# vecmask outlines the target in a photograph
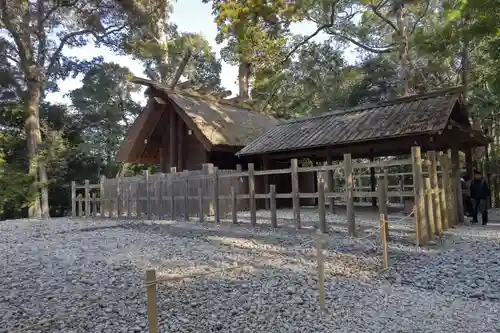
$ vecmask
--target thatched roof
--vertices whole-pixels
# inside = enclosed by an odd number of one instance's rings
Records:
[[[131,82],[149,87],[145,93],[149,98],[147,105],[136,118],[118,152],[117,159],[121,161],[144,163],[152,163],[158,159],[157,152],[158,148],[151,139],[162,135],[168,125],[167,111],[172,110],[178,114],[203,145],[207,151],[223,150],[236,152],[250,142],[277,125],[279,121],[271,116],[254,111],[248,107],[243,106],[233,99],[229,101],[187,88],[173,90],[156,82],[135,77]]]
[[[257,112],[245,106],[206,94],[201,94],[196,91],[190,89],[176,90],[172,90],[165,86],[149,80],[135,78],[131,81],[138,84],[149,86],[148,95],[155,96],[161,98],[165,98],[172,102],[177,106],[179,111],[184,113],[189,116],[197,128],[214,147],[220,145],[227,146],[242,147],[275,126],[280,122],[271,116]]]
[[[451,121],[463,130],[471,130],[466,109],[463,103],[462,88],[458,87],[434,92],[426,94],[407,97],[372,105],[366,105],[344,110],[327,112],[320,116],[293,120],[281,124],[271,129],[238,152],[237,155],[252,155],[294,151],[314,148],[342,146],[390,139],[443,132]],[[484,141],[484,136],[480,132],[477,140]]]

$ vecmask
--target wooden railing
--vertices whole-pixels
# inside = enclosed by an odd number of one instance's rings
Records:
[[[248,164],[247,170],[219,170],[211,164],[204,165],[202,170],[177,172],[173,168],[170,173],[150,175],[146,172],[141,176],[110,179],[102,178],[100,184],[90,184],[87,180],[83,186],[72,183],[72,216],[114,216],[141,219],[189,219],[195,216],[202,222],[210,215],[218,223],[222,217],[231,217],[233,224],[238,222],[237,211],[250,211],[250,224],[257,225],[257,202],[264,200],[265,205],[271,212],[271,225],[277,228],[277,200],[290,199],[296,228],[301,228],[301,200],[308,199],[318,207],[319,216],[318,227],[326,232],[326,210],[328,206],[333,213],[334,206],[341,200],[346,205],[348,230],[350,235],[355,235],[354,203],[364,198],[376,198],[383,203],[381,213],[386,214],[386,204],[390,198],[409,199],[415,203],[416,243],[421,246],[450,226],[448,221],[456,221],[456,207],[449,204],[455,202],[453,187],[450,180],[448,155],[442,155],[439,164],[435,152],[428,152],[427,159],[422,159],[419,147],[413,147],[411,158],[370,162],[354,162],[349,154],[345,154],[343,162],[335,165],[299,166],[297,159],[291,159],[290,168],[267,170],[255,170],[253,163]],[[374,192],[371,186],[356,186],[355,178],[370,168],[374,168],[377,181]],[[314,177],[316,185],[308,191],[301,192],[300,188],[311,184],[308,174]],[[390,180],[402,176],[406,176],[403,184],[390,185]],[[288,182],[290,191],[284,189]],[[270,176],[275,180],[271,185]],[[412,171],[400,171],[405,168]],[[83,193],[77,194],[83,188]]]

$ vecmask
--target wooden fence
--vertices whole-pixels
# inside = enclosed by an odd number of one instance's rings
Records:
[[[456,186],[456,175],[450,175],[450,160],[446,153],[438,157],[434,151],[428,151],[423,159],[419,147],[412,147],[412,158],[359,163],[353,161],[350,154],[345,154],[341,164],[299,167],[297,159],[292,159],[290,168],[267,170],[256,170],[251,162],[246,170],[219,170],[211,164],[204,165],[202,170],[176,172],[174,167],[170,173],[149,175],[147,171],[141,176],[110,179],[102,178],[99,184],[90,184],[87,180],[83,186],[72,183],[72,216],[83,216],[122,217],[140,219],[189,219],[196,216],[201,223],[208,216],[213,216],[214,222],[220,222],[221,218],[230,217],[233,223],[238,223],[238,211],[249,210],[251,225],[257,225],[257,200],[264,200],[271,211],[271,225],[277,228],[277,199],[290,199],[296,228],[301,228],[300,199],[311,198],[318,207],[319,217],[318,226],[323,232],[327,232],[326,217],[327,206],[331,209],[342,200],[346,207],[347,228],[350,235],[355,235],[354,203],[365,198],[378,198],[380,213],[387,215],[387,204],[392,197],[399,201],[410,200],[414,206],[416,245],[424,245],[435,236],[439,235],[458,220],[457,196],[460,187]],[[291,192],[282,194],[275,184],[268,184],[268,177],[290,175]],[[313,191],[301,193],[299,178],[301,173],[312,174],[317,183]],[[372,168],[370,178],[375,172],[376,186],[369,188],[360,181],[356,184],[355,179],[360,179]],[[256,190],[257,177],[263,177],[264,190],[259,194]],[[399,183],[390,182],[399,179]],[[83,189],[83,193],[76,193]]]

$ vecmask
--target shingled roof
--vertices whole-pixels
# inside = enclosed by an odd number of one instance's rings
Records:
[[[446,127],[454,110],[458,111],[457,118],[461,124],[468,125],[468,115],[466,110],[463,106],[462,87],[456,87],[426,94],[407,97],[372,105],[365,105],[345,110],[329,112],[316,117],[297,119],[283,123],[271,129],[239,151],[237,155],[251,155],[267,153],[281,152],[341,145],[410,136],[443,131]],[[457,104],[461,107],[456,108]]]
[[[229,101],[206,94],[202,94],[190,89],[176,90],[172,90],[165,86],[153,81],[137,78],[130,80],[135,83],[147,86],[152,89],[163,93],[163,97],[176,104],[181,112],[185,113],[212,146],[227,146],[242,147],[249,143],[270,129],[277,125],[279,121],[271,116],[253,110],[247,106],[240,105],[233,101]]]

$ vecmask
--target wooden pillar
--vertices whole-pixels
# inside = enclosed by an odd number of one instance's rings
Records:
[[[437,159],[435,151],[427,151],[427,157],[430,162],[429,170],[430,186],[432,193],[431,192],[432,203],[432,207],[434,211],[434,224],[435,222],[434,234],[437,236],[441,236],[443,227],[441,211],[440,194],[440,190],[439,186],[437,170]]]
[[[183,170],[184,166],[184,152],[185,148],[184,137],[186,131],[185,130],[185,125],[183,119],[179,116],[177,116],[177,144],[178,142],[177,149],[177,166],[178,170]]]
[[[356,233],[355,226],[354,197],[354,186],[353,171],[351,154],[347,153],[348,154],[344,154],[344,162],[345,184],[345,190],[346,210],[347,224],[348,232],[349,236],[355,236]]]
[[[459,149],[455,147],[451,149],[451,155],[452,173],[451,182],[454,187],[455,191],[455,196],[457,211],[457,216],[454,217],[458,222],[463,223],[465,219],[464,218],[464,210],[462,198],[462,194],[460,178],[460,171],[459,154]]]
[[[417,246],[427,245],[427,239],[426,216],[425,208],[424,185],[422,174],[422,166],[421,151],[419,146],[415,146],[411,148],[412,152],[413,185],[414,189],[415,203],[414,213],[415,219],[416,243]]]
[[[328,170],[330,171],[327,171],[327,192],[332,193],[334,190],[334,183],[333,179],[334,173],[332,170]],[[328,200],[329,206],[329,210],[333,215],[335,211],[334,206],[334,198],[329,198]],[[327,154],[327,165],[332,165],[332,155],[329,151]]]
[[[172,108],[168,111],[170,112],[169,117],[169,137],[170,135],[169,142],[169,167],[177,167],[177,144],[176,146],[177,140],[177,125],[176,114],[175,110]]]
[[[263,193],[269,193],[269,175],[264,175],[264,188]],[[269,161],[267,157],[263,157],[262,164],[262,170],[268,170],[269,168]],[[269,210],[270,207],[269,202],[270,204],[269,199],[264,199],[265,203],[265,209],[268,210]]]
[[[376,180],[375,169],[374,167],[370,167],[370,182],[371,192],[375,192],[376,188]],[[372,203],[372,207],[376,207],[377,205],[377,197],[372,197],[371,199]],[[370,162],[374,163],[374,159],[372,156],[370,159]],[[385,181],[387,182],[388,180],[386,179]]]

